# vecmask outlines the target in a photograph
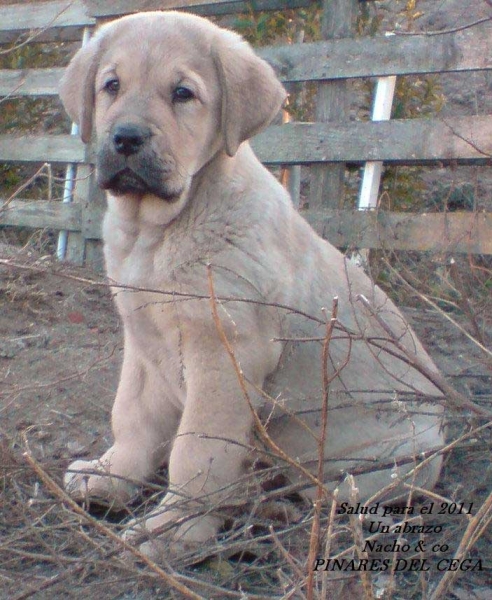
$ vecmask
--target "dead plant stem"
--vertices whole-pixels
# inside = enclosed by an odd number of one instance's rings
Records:
[[[268,433],[257,413],[254,407],[247,389],[245,377],[239,364],[236,358],[235,353],[228,339],[221,322],[217,309],[218,298],[216,296],[213,281],[211,265],[207,265],[209,286],[210,295],[206,297],[209,299],[214,323],[223,344],[231,360],[236,373],[241,390],[246,401],[251,411],[256,429],[261,439],[267,446],[271,448],[276,455],[288,464],[298,470],[304,475],[316,486],[324,484],[299,462],[295,461],[274,442]]]
[[[322,484],[324,477],[325,449],[328,421],[329,391],[330,383],[338,373],[338,371],[331,375],[328,373],[329,348],[335,325],[337,320],[338,310],[338,297],[333,298],[331,318],[327,321],[325,337],[322,350],[322,396],[321,419],[321,427],[318,439],[318,455],[317,474],[318,484],[316,490],[316,498],[314,504],[314,510],[309,547],[307,565],[306,587],[308,600],[313,600],[314,596],[314,584],[315,572],[313,568],[316,556],[319,546],[321,512],[324,498],[326,497],[326,487]]]
[[[407,348],[400,342],[398,338],[385,321],[384,321],[364,295],[360,294],[356,297],[367,309],[389,336],[391,340],[395,345],[397,349],[405,355],[413,366],[440,390],[445,395],[446,399],[451,406],[458,410],[466,409],[473,413],[489,419],[492,414],[489,410],[477,405],[458,392],[451,386],[446,381],[439,373],[428,368],[426,364],[415,354],[409,352]]]
[[[24,442],[26,449],[23,455],[36,474],[51,492],[64,503],[69,506],[72,511],[80,516],[92,527],[100,533],[114,542],[124,550],[130,553],[149,567],[152,571],[158,575],[163,582],[183,594],[185,598],[190,598],[194,600],[205,600],[202,596],[198,595],[189,588],[178,581],[174,575],[166,572],[138,549],[124,540],[103,523],[94,518],[89,514],[70,497],[51,477],[42,467],[34,457],[29,447],[28,441],[26,436],[24,436]]]
[[[492,519],[492,492],[491,492],[476,514],[470,521],[464,533],[454,557],[459,563],[463,560],[490,523]],[[450,570],[445,573],[429,600],[439,600],[447,597],[451,587],[462,571],[458,569],[454,571]]]

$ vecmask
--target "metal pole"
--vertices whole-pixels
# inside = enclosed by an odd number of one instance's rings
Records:
[[[73,200],[73,192],[75,183],[76,171],[76,165],[72,163],[67,166],[64,183],[63,197],[62,202],[65,203],[71,203]],[[63,230],[59,232],[57,247],[57,258],[61,261],[65,259],[68,239],[68,231]],[[83,30],[82,47],[86,45],[90,38],[90,31],[88,27]],[[76,123],[72,123],[70,134],[77,136],[79,133],[79,129]]]
[[[365,165],[358,205],[358,210],[372,210],[376,208],[378,203],[379,191],[383,163],[379,161],[368,161]],[[376,88],[372,117],[371,121],[383,121],[390,120],[396,82],[396,76],[378,78]]]

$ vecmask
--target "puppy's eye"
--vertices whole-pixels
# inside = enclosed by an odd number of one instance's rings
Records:
[[[173,102],[186,102],[191,100],[196,97],[191,90],[187,88],[182,86],[178,86],[173,90],[172,97]]]
[[[104,86],[104,90],[113,95],[117,94],[120,89],[120,82],[118,78],[112,78],[105,82]]]

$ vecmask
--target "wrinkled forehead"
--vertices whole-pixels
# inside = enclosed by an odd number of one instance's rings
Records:
[[[143,19],[134,23],[130,22],[121,22],[106,31],[102,30],[101,51],[99,62],[99,73],[109,69],[131,71],[136,76],[144,77],[149,76],[155,71],[194,71],[205,75],[213,69],[212,50],[213,36],[208,32],[186,24],[170,22],[162,19]]]
[[[190,20],[168,16],[167,18],[162,15],[147,15],[143,14],[120,20],[102,27],[98,35],[101,39],[104,58],[109,55],[112,59],[131,56],[144,56],[151,60],[165,60],[168,56],[174,58],[182,56],[183,58],[197,56],[205,57],[210,55],[213,39],[217,34],[216,28],[206,22]]]

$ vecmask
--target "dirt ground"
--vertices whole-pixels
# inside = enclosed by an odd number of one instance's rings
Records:
[[[68,598],[135,599],[184,597],[169,591],[156,574],[143,565],[130,567],[121,560],[121,550],[105,535],[79,517],[51,491],[26,460],[27,451],[54,481],[60,484],[64,468],[76,457],[97,457],[111,442],[109,419],[122,356],[121,327],[103,278],[87,269],[64,266],[32,250],[20,250],[7,245],[0,246],[0,416],[2,495],[0,518],[0,598],[20,600],[31,597],[41,600]],[[405,312],[439,366],[450,380],[469,397],[489,406],[492,395],[492,371],[479,350],[438,313],[413,308]],[[280,597],[297,575],[283,555],[270,545],[263,547],[264,556],[234,560],[215,560],[197,568],[174,566],[180,576],[197,578],[213,587],[196,590],[206,598],[226,598],[225,589],[237,597]],[[446,457],[446,464],[437,493],[449,501],[473,503],[472,514],[476,514],[492,488],[489,428],[467,439]],[[482,570],[463,572],[447,598],[490,598],[492,532],[485,530],[466,556],[482,560]],[[433,515],[431,524],[442,523],[443,532],[427,536],[430,541],[444,541],[451,548],[441,556],[451,558],[469,523],[467,515],[449,515],[440,519]],[[432,572],[428,581],[419,573],[399,573],[394,598],[423,598],[423,587],[434,585],[444,573]],[[304,566],[307,556],[307,531],[300,529],[282,539],[293,559]],[[453,437],[484,422],[465,415],[450,413]],[[380,573],[373,583],[382,596],[390,581]],[[333,598],[362,597],[346,588],[334,592]],[[340,516],[335,525],[340,535],[336,542],[343,545],[344,520]],[[117,534],[120,524],[99,520]],[[304,516],[309,525],[309,507],[296,507]],[[256,547],[254,541],[246,539],[244,548]]]

